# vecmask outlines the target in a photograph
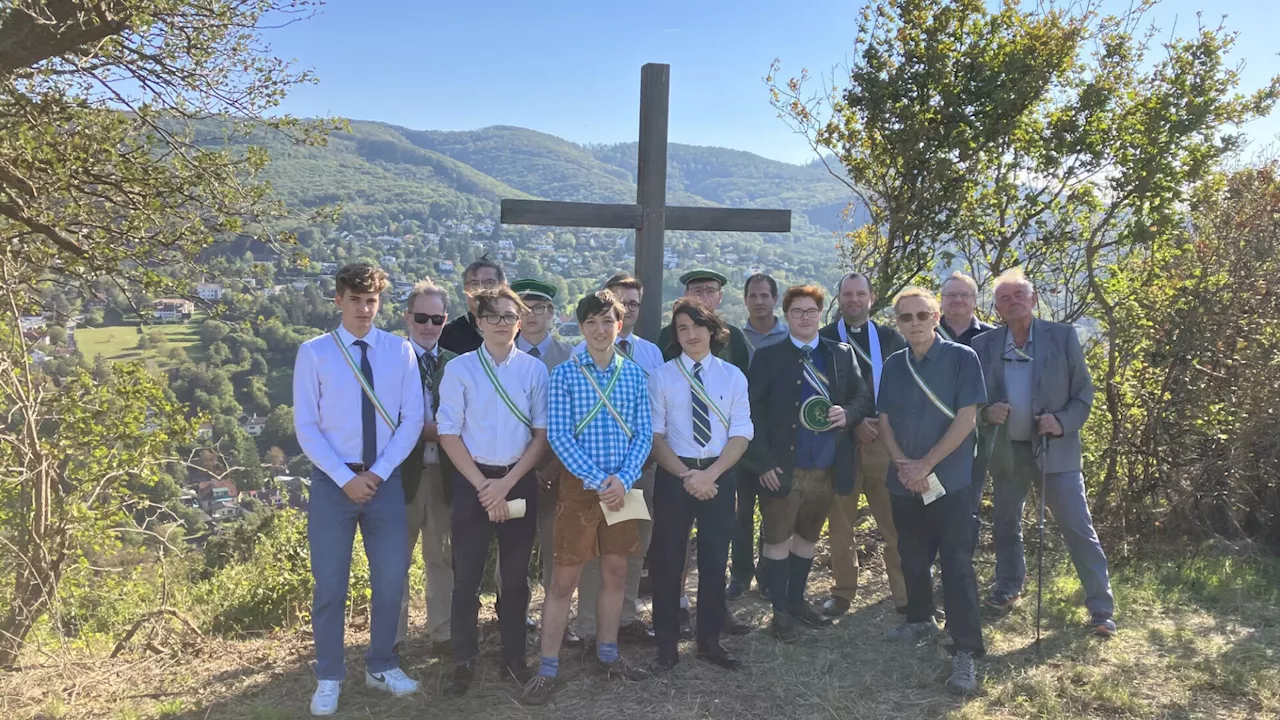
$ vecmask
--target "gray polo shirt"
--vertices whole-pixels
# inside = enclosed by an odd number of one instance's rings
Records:
[[[1013,334],[1006,329],[1006,342],[1001,361],[1003,365],[1004,375],[1004,383],[1010,407],[1010,413],[1005,425],[1010,441],[1033,441],[1037,435],[1035,426],[1034,415],[1036,410],[1033,406],[1034,383],[1033,362],[1028,358],[1033,358],[1035,351],[1033,334],[1029,335],[1026,345],[1018,352],[1013,340]]]
[[[744,324],[741,328],[748,342],[749,353],[752,358],[755,351],[763,347],[781,343],[790,336],[788,324],[780,318],[775,318],[775,324],[769,332],[761,334],[755,330],[749,322]]]
[[[915,360],[909,347],[894,353],[884,362],[876,410],[887,415],[897,443],[909,459],[921,459],[940,441],[953,422],[919,386],[908,366],[908,361],[940,401],[954,412],[968,406],[986,404],[987,398],[984,378],[979,358],[969,347],[938,338],[919,362]],[[960,445],[934,468],[934,472],[949,493],[972,484],[975,435],[971,432]],[[910,494],[897,478],[896,464],[890,464],[887,486],[891,493],[902,495]]]

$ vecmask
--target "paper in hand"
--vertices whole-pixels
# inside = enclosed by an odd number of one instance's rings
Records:
[[[922,494],[923,503],[926,505],[930,504],[939,498],[946,494],[946,490],[940,482],[935,473],[930,473],[926,479],[929,484],[928,490]]]
[[[625,496],[622,508],[616,512],[610,510],[602,501],[600,504],[604,514],[604,518],[607,525],[613,525],[619,522],[631,520],[651,520],[644,498],[642,489],[632,488]]]
[[[527,510],[525,498],[517,498],[507,501],[507,507],[509,515],[509,519],[516,519],[523,518]]]

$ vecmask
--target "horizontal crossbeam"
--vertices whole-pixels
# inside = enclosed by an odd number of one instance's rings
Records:
[[[501,220],[503,224],[631,229],[640,229],[641,207],[637,205],[605,204],[508,199],[501,202]],[[759,232],[778,233],[789,232],[791,228],[791,210],[778,210],[668,206],[665,211],[665,226],[667,230],[694,231]]]

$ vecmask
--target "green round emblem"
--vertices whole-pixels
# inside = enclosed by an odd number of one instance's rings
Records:
[[[830,429],[832,424],[827,418],[832,405],[830,401],[823,397],[816,395],[811,397],[802,404],[800,412],[801,423],[806,429],[816,432],[822,432]]]

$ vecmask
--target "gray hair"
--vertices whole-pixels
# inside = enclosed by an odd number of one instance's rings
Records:
[[[957,271],[952,273],[949,277],[945,279],[939,289],[945,288],[946,284],[952,281],[959,281],[966,285],[976,296],[978,292],[978,286],[975,280],[970,275]]]
[[[1035,289],[1033,284],[1020,266],[1015,266],[1006,270],[996,277],[992,286],[993,292],[998,290],[1001,285],[1012,283],[1023,285],[1028,291],[1034,293]]]
[[[426,296],[439,298],[443,305],[445,314],[448,315],[449,301],[449,297],[446,291],[442,288],[438,286],[430,279],[425,279],[416,283],[411,290],[407,300],[406,311],[411,312],[417,299]]]

